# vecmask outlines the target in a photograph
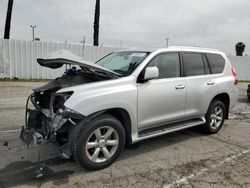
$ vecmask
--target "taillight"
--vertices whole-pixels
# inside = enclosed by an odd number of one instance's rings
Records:
[[[233,68],[231,68],[232,73],[234,78],[234,85],[237,85],[238,84],[238,80],[235,69]]]

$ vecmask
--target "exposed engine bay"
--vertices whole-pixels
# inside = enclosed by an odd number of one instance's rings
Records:
[[[26,106],[25,121],[25,125],[22,129],[20,137],[29,146],[32,142],[36,145],[51,141],[56,142],[61,146],[68,142],[69,138],[69,133],[71,128],[79,123],[84,117],[84,116],[72,110],[65,107],[64,104],[69,97],[73,94],[73,92],[55,93],[60,89],[72,86],[111,79],[113,77],[102,73],[94,73],[89,68],[76,69],[76,67],[72,67],[67,70],[62,76],[55,79],[51,81],[47,84],[41,87],[34,89],[34,92],[28,97]]]

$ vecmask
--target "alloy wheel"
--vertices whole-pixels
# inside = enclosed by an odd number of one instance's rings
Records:
[[[223,110],[220,106],[216,106],[212,111],[211,115],[210,116],[210,123],[209,123],[211,127],[211,128],[216,129],[219,127],[220,127],[221,123],[222,123],[224,114],[223,115]]]
[[[119,142],[119,137],[117,131],[113,128],[109,126],[104,126],[96,129],[91,133],[87,140],[85,148],[86,150],[87,157],[92,161],[98,163],[104,162],[111,158],[113,156],[117,149]]]

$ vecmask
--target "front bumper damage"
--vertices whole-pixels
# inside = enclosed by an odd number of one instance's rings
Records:
[[[32,143],[36,146],[37,146],[44,143],[44,141],[43,137],[40,133],[35,131],[35,130],[28,129],[23,126],[22,127],[20,135],[21,140],[28,146],[32,144]]]
[[[59,146],[60,152],[64,157],[68,158],[71,154],[71,150],[69,142],[71,141],[71,132],[81,120],[85,118],[84,116],[70,109],[68,109],[63,105],[65,101],[70,97],[64,94],[52,94],[49,101],[49,108],[44,108],[39,105],[39,100],[36,99],[36,93],[34,93],[28,97],[26,104],[25,115],[25,125],[21,128],[20,139],[28,146],[32,145],[36,146],[50,142],[55,143]],[[63,101],[59,102],[62,104],[58,105],[58,98],[55,97],[61,97]]]

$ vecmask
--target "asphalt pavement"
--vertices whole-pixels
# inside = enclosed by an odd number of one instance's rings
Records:
[[[195,187],[199,188],[206,187],[237,187],[250,188],[250,104],[247,100],[246,93],[246,84],[239,84],[240,93],[237,106],[231,112],[229,120],[225,121],[224,127],[218,134],[212,135],[204,134],[198,126],[194,128],[147,140],[128,147],[124,150],[119,159],[112,165],[105,169],[97,171],[87,171],[79,166],[72,160],[65,160],[60,158],[56,147],[51,144],[46,144],[38,148],[33,146],[27,148],[19,139],[19,131],[24,122],[24,109],[27,96],[31,93],[33,88],[45,84],[41,82],[0,82],[0,187],[108,187]],[[39,178],[40,173],[39,168],[42,168],[43,177]]]

